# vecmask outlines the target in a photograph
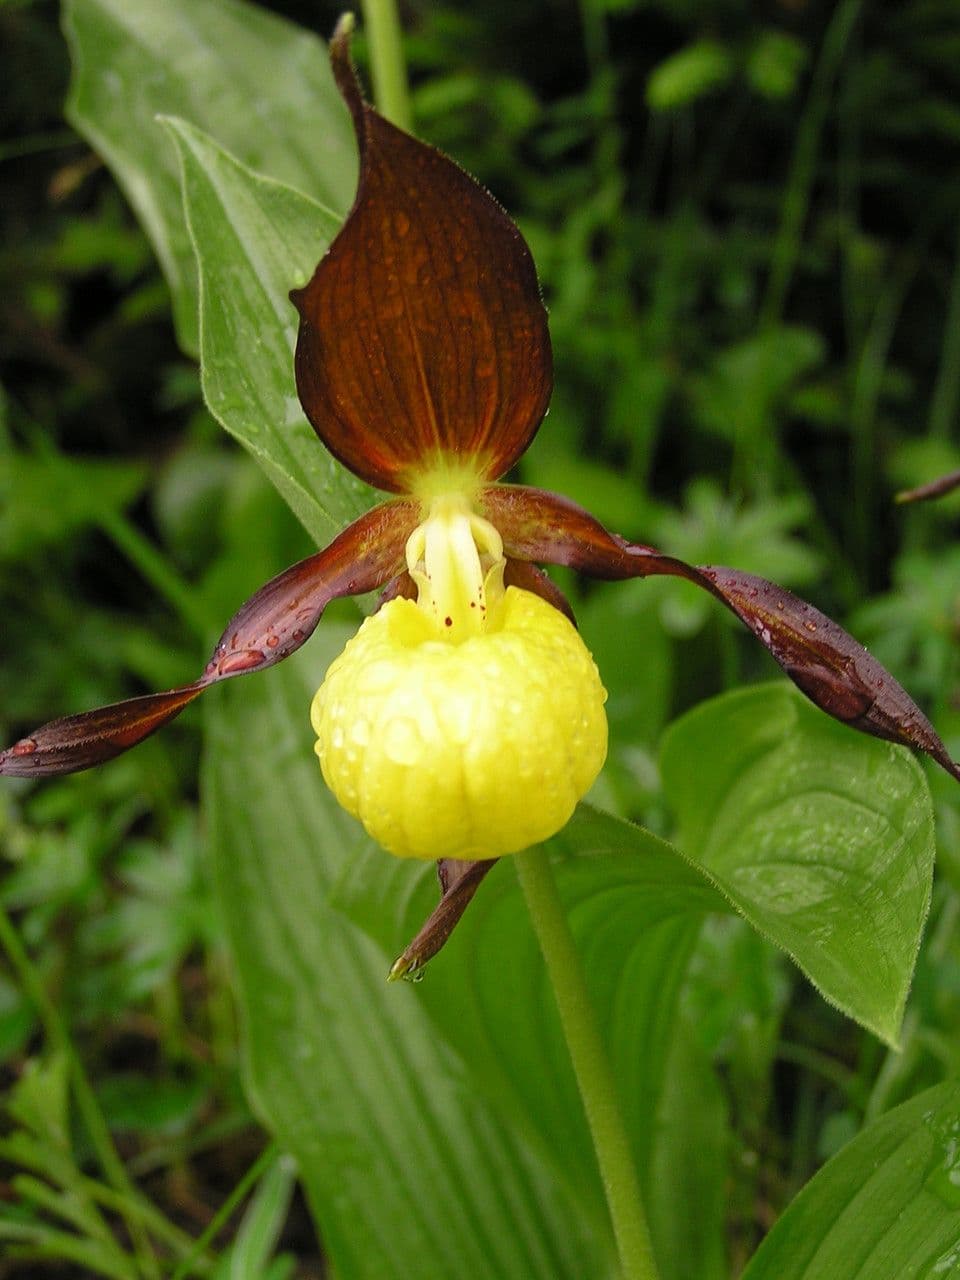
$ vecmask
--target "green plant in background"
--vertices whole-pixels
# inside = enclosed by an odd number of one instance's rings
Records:
[[[410,892],[411,867],[390,864],[327,799],[317,780],[302,710],[345,631],[325,621],[309,650],[238,698],[225,686],[207,713],[204,782],[216,895],[232,954],[246,1039],[245,1087],[256,1111],[295,1159],[328,1256],[343,1275],[603,1275],[612,1269],[608,1221],[587,1131],[518,892],[502,866],[493,872],[426,982],[414,991],[383,988],[385,963],[431,907],[429,875]],[[853,740],[778,685],[727,696],[675,722],[664,741],[659,785],[641,756],[672,712],[668,688],[679,657],[654,616],[611,688],[626,701],[609,794],[626,812],[674,813],[676,846],[585,808],[551,844],[562,898],[573,922],[665,1276],[727,1275],[724,1189],[733,1170],[733,1214],[752,1213],[750,1172],[731,1161],[729,1121],[756,1135],[785,1001],[785,974],[732,913],[790,954],[827,997],[889,1043],[896,1037],[927,908],[933,845],[929,804],[919,768],[895,747]],[[315,43],[256,12],[212,3],[178,16],[141,13],[136,40],[104,4],[76,3],[71,10],[73,40],[86,57],[76,90],[82,118],[135,197],[158,245],[165,239],[184,341],[199,339],[207,404],[258,458],[319,542],[370,502],[366,492],[323,458],[292,401],[288,286],[306,277],[338,222],[300,193],[305,186],[344,212],[354,180],[338,110]],[[950,1085],[870,1125],[789,1209],[749,1267],[749,1274],[843,1276],[868,1262],[876,1276],[948,1272],[957,1240],[951,1140],[957,1099]],[[289,1198],[293,1169],[269,1152],[238,1185],[232,1204],[268,1169],[229,1262],[171,1232],[112,1159],[90,1103],[109,1104],[109,1089],[85,1090],[76,1055],[57,1018],[48,1012],[47,1041],[63,1046],[82,1114],[135,1248],[107,1247],[80,1263],[108,1274],[201,1273],[223,1264],[264,1275]],[[671,549],[699,559],[702,547],[757,547],[753,569],[809,579],[813,567],[789,533],[810,511],[809,499],[751,520],[701,483],[691,487],[686,517],[650,503],[650,528],[666,531]],[[49,1195],[24,1182],[16,1237],[24,1247],[70,1257],[62,1236],[105,1237],[89,1211],[54,1236],[46,1215],[62,1213],[70,1193],[49,1167]],[[268,52],[295,72],[275,89],[270,148],[229,107],[244,56],[261,65]],[[729,636],[662,583],[638,585],[683,644],[719,653],[732,680],[740,660]],[[809,357],[772,376],[776,344],[716,370],[734,386],[759,368],[755,435],[786,402]],[[850,1133],[909,1087],[867,1057],[858,1073],[835,1071],[849,1104]],[[629,485],[595,458],[585,477],[596,486],[600,514],[635,536],[649,527]],[[153,112],[193,119],[174,128],[190,241],[157,132],[146,146]],[[563,465],[576,396],[568,382],[558,403],[555,462],[536,445],[527,474]],[[212,575],[208,590],[181,593],[202,632],[232,589]],[[555,325],[573,335],[588,292],[554,300]],[[825,1069],[829,1037],[794,1034],[794,1050]],[[640,662],[658,676],[648,712],[627,673]],[[303,115],[331,124],[314,135],[320,156],[303,156]],[[246,502],[233,542],[244,544],[258,502]],[[934,944],[943,955],[950,915],[939,902]],[[915,1064],[930,1059],[908,1018],[907,1043]],[[185,945],[217,947],[220,934],[186,930]],[[721,391],[703,383],[703,432]],[[707,994],[725,971],[735,994],[717,1002]],[[206,134],[271,174],[267,179],[236,162]],[[192,56],[190,81],[178,75],[179,39]],[[632,626],[643,600],[638,591],[621,609]],[[207,52],[199,102],[194,77],[198,50]],[[581,612],[607,622],[599,592]],[[163,974],[184,954],[172,938]],[[180,846],[196,849],[196,832],[187,823]],[[286,146],[299,168],[280,173]],[[147,568],[146,547],[124,542]],[[74,1145],[60,1121],[59,1151]],[[717,74],[697,92],[718,91]]]

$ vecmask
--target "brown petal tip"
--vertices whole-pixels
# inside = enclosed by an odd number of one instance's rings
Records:
[[[947,494],[960,487],[960,471],[954,471],[922,485],[911,489],[898,492],[895,496],[896,503],[903,505],[936,498]]]
[[[329,44],[331,67],[337,86],[353,117],[358,134],[362,129],[363,110],[364,104],[360,85],[350,54],[350,42],[357,23],[354,14],[348,11],[342,14],[338,20]]]
[[[271,667],[297,651],[311,635],[331,599],[377,589],[396,576],[402,566],[404,546],[416,523],[420,507],[413,501],[401,500],[384,504],[360,517],[324,549],[273,578],[239,609],[227,626],[201,677],[191,684],[170,691],[146,695],[48,723],[0,753],[0,775],[34,778],[72,773],[100,764],[131,748],[179,714],[195,698],[214,682]]]
[[[497,860],[468,861],[445,859],[438,862],[437,867],[442,890],[441,900],[415,937],[393,964],[388,974],[388,982],[402,979],[417,981],[423,976],[423,968],[443,947],[465,911],[481,882]]]
[[[720,566],[704,566],[699,571],[722,601],[749,627],[799,689],[823,711],[842,722],[865,733],[914,748],[926,754],[960,782],[960,764],[953,761],[929,720],[897,681],[855,638],[815,607],[765,579]]]

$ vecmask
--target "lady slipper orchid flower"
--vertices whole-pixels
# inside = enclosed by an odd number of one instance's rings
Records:
[[[500,482],[531,441],[545,414],[552,386],[551,346],[534,266],[525,241],[497,203],[448,158],[391,125],[363,100],[349,58],[349,24],[341,22],[330,46],[334,76],[353,118],[360,154],[360,183],[351,213],[308,284],[290,295],[301,315],[294,370],[301,404],[322,442],[353,473],[394,496],[350,525],[329,546],[276,577],[253,596],[228,624],[205,670],[192,684],[49,723],[0,754],[0,775],[36,777],[84,769],[125,751],[170,720],[211,684],[267,668],[295,653],[313,632],[329,600],[384,588],[383,602],[331,667],[311,709],[321,769],[336,797],[391,853],[438,860],[444,898],[393,973],[412,972],[441,946],[492,860],[546,838],[562,827],[602,766],[606,748],[605,691],[562,597],[537,565],[554,563],[606,580],[673,574],[709,592],[745,623],[799,688],[824,711],[858,730],[923,750],[957,779],[960,773],[930,723],[898,684],[854,639],[818,610],[766,580],[725,567],[692,565],[610,533],[578,505],[549,492]]]

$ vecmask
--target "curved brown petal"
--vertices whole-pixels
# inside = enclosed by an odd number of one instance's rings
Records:
[[[49,722],[0,754],[0,776],[38,777],[76,772],[108,760],[134,746],[169,721],[206,688],[223,679],[271,667],[297,650],[311,635],[330,600],[375,589],[397,574],[403,562],[405,543],[418,518],[418,504],[409,500],[383,504],[351,524],[326,549],[293,566],[267,583],[241,607],[226,628],[199,680],[170,691],[133,698],[113,705]]]
[[[954,471],[913,489],[898,492],[895,499],[898,504],[906,504],[935,498],[948,494],[960,486],[960,471]]]
[[[490,859],[478,861],[443,859],[437,865],[441,888],[441,900],[412,941],[394,963],[389,972],[388,979],[413,978],[434,955],[443,947],[468,906],[481,882],[498,859]]]
[[[334,75],[354,119],[360,153],[360,177],[356,201],[346,222],[307,286],[290,294],[302,317],[296,352],[296,384],[307,417],[331,452],[356,474],[380,488],[395,492],[411,491],[422,471],[459,462],[487,480],[503,474],[523,452],[544,416],[552,385],[552,361],[547,325],[532,258],[519,232],[494,199],[447,157],[392,126],[363,101],[349,58],[349,30],[341,23],[330,46]]]
[[[534,488],[497,485],[483,490],[482,507],[502,536],[506,555],[568,566],[595,577],[615,579],[661,575],[680,576],[711,592],[755,634],[788,676],[813,703],[833,717],[865,733],[913,747],[928,755],[960,781],[960,766],[952,760],[932,725],[897,681],[853,637],[815,607],[765,579],[721,566],[690,566],[651,547],[634,544],[608,532],[591,515],[570,501]]]
[[[504,572],[504,585],[517,587],[538,595],[549,604],[567,617],[573,626],[578,626],[572,608],[563,593],[549,577],[531,561],[507,558]]]

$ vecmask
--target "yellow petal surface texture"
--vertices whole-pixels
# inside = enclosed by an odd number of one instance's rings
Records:
[[[331,667],[312,704],[311,715],[323,776],[339,801],[386,850],[400,857],[483,859],[517,852],[558,832],[601,769],[607,750],[606,694],[591,656],[570,621],[537,595],[511,586],[493,605],[484,631],[452,644],[417,602],[396,598],[367,620]]]

